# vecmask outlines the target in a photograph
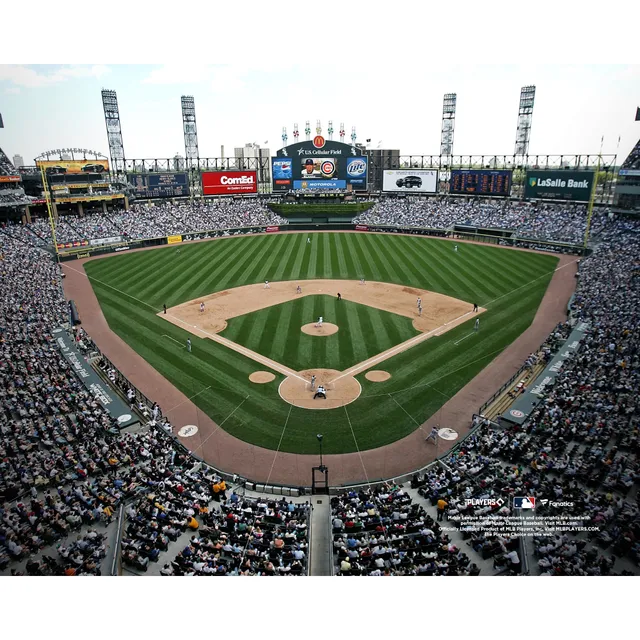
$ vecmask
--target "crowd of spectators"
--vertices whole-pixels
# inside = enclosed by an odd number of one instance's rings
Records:
[[[259,200],[243,200],[197,201],[190,203],[166,203],[155,205],[133,204],[128,211],[118,210],[106,213],[101,212],[88,214],[83,216],[66,214],[59,216],[56,226],[56,240],[60,243],[117,237],[125,239],[146,239],[202,231],[209,231],[286,224],[287,220],[272,212]],[[51,229],[48,220],[35,220],[26,227],[37,237],[49,243],[51,242]]]
[[[581,243],[584,237],[587,219],[586,205],[515,202],[490,203],[481,201],[450,198],[428,198],[408,197],[403,199],[388,198],[378,201],[372,208],[360,215],[354,220],[355,224],[443,229],[451,229],[455,225],[466,225],[474,227],[511,229],[518,237],[571,243]],[[594,211],[591,227],[591,235],[597,235],[608,220],[609,211]]]
[[[430,576],[437,575],[479,575],[479,570],[463,550],[456,546],[421,505],[415,503],[401,486],[386,484],[382,486],[349,491],[331,499],[334,556],[337,575],[344,576],[358,575],[373,576],[412,575]]]
[[[640,223],[619,220],[605,230],[593,254],[581,262],[572,321],[589,323],[590,329],[577,355],[564,368],[524,426],[512,425],[496,429],[486,421],[479,420],[477,430],[443,461],[450,471],[432,470],[413,482],[431,501],[447,500],[447,518],[461,525],[464,514],[509,513],[512,496],[530,496],[563,503],[562,514],[579,518],[583,527],[593,529],[582,537],[564,534],[537,536],[533,552],[539,571],[546,575],[602,575],[614,572],[616,557],[640,566],[640,515],[637,486],[640,476],[640,434],[638,429],[640,373]],[[473,538],[473,547],[491,555],[505,553],[508,541],[492,538],[478,540]],[[467,503],[470,498],[504,500],[502,505],[476,507]],[[570,324],[558,326],[551,337],[557,342],[566,337]],[[558,514],[552,505],[535,508],[538,516]],[[598,549],[611,549],[609,556]]]
[[[210,504],[224,494],[224,481],[203,469],[167,435],[166,420],[161,423],[159,406],[145,407],[127,393],[133,409],[145,414],[150,426],[134,433],[119,432],[116,422],[88,392],[56,347],[53,330],[67,321],[67,307],[62,293],[60,269],[43,250],[30,246],[5,233],[0,233],[0,407],[0,572],[24,560],[28,575],[100,575],[100,564],[105,555],[105,527],[111,523],[119,506],[127,501],[127,525],[122,547],[124,564],[144,571],[186,528],[194,528],[194,516],[207,516]],[[267,541],[274,532],[274,543],[278,550],[281,536],[288,544],[279,558],[251,555],[251,567],[238,568],[239,573],[269,573],[274,564],[278,572],[300,573],[299,550],[306,547],[306,507],[287,508],[284,517],[282,504],[270,505],[263,514],[261,504],[256,508],[249,549],[259,549],[261,528]],[[88,353],[96,348],[82,328],[76,328],[73,335],[81,352]],[[225,526],[229,537],[233,535],[225,515],[211,513],[202,530]],[[237,527],[241,531],[249,502],[243,501]],[[112,370],[105,366],[104,374],[116,383]],[[288,562],[291,548],[296,554],[296,563]],[[46,554],[57,545],[57,558]],[[289,539],[292,530],[297,540],[293,546]],[[282,537],[276,523],[282,517]]]
[[[191,537],[188,543],[171,563],[167,563],[161,571],[161,575],[237,575],[298,576],[306,574],[308,563],[308,533],[310,510],[309,503],[296,504],[283,498],[251,498],[234,493],[221,506],[220,510],[213,510],[202,513],[198,534]]]
[[[44,251],[24,241],[24,227],[9,227],[0,232],[0,482],[0,571],[27,559],[26,573],[98,574],[105,551],[104,530],[121,504],[127,502],[123,563],[143,572],[186,532],[193,531],[189,544],[161,571],[165,574],[295,575],[306,572],[308,508],[281,500],[250,499],[234,493],[226,500],[224,482],[175,446],[154,408],[146,412],[152,426],[134,433],[121,433],[111,417],[81,383],[57,349],[52,330],[68,321],[59,268]],[[575,514],[588,514],[584,525],[595,528],[588,536],[541,535],[533,541],[536,563],[542,573],[569,575],[616,573],[614,556],[638,563],[640,556],[640,525],[637,499],[640,396],[640,223],[616,219],[603,228],[593,254],[581,261],[573,310],[574,320],[591,326],[580,350],[561,372],[527,424],[497,429],[485,423],[444,461],[448,468],[433,468],[412,483],[431,504],[447,503],[443,515],[453,522],[462,522],[469,498],[507,498],[501,506],[472,508],[510,511],[509,497],[527,495],[572,501]],[[332,499],[334,543],[339,573],[349,575],[467,575],[477,572],[464,552],[453,544],[437,523],[399,487],[352,491]],[[470,545],[485,557],[494,557],[497,567],[517,573],[522,563],[512,537],[468,534]],[[80,330],[75,337],[84,354],[94,349],[89,336]],[[566,337],[570,325],[560,325],[549,339],[557,345]],[[228,205],[228,216],[261,216],[261,211],[241,212]],[[56,544],[58,558],[45,554]]]

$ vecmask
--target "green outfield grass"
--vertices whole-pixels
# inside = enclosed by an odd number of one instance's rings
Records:
[[[289,367],[297,371],[313,368],[327,368],[342,371],[382,352],[418,334],[409,318],[345,300],[338,303],[336,297],[327,295],[313,295],[234,318],[228,321],[228,327],[222,332],[223,336]],[[318,337],[302,333],[300,327],[315,320],[322,315],[325,322],[336,324],[339,328],[338,333],[325,337]]]
[[[336,233],[313,234],[310,246],[305,233],[233,238],[107,257],[89,262],[85,266],[110,327],[153,366],[188,396],[200,392],[194,402],[229,433],[246,441],[269,448],[301,453],[317,453],[316,433],[323,432],[326,453],[341,453],[382,446],[409,434],[434,413],[530,325],[557,264],[557,257],[461,243],[457,254],[449,241],[413,236]],[[471,336],[473,320],[387,360],[383,367],[393,375],[386,383],[371,383],[361,374],[362,396],[345,409],[310,411],[293,407],[281,400],[276,390],[283,378],[279,373],[271,384],[255,385],[247,377],[259,368],[256,363],[212,341],[191,336],[194,350],[188,355],[182,347],[189,334],[155,315],[164,305],[171,306],[224,289],[258,282],[320,278],[353,279],[362,278],[428,289],[487,307],[478,333]],[[315,305],[323,296],[313,296],[232,320],[224,335],[270,351],[271,357],[293,368],[308,368],[308,344],[300,332],[300,305]],[[353,349],[353,364],[364,359],[357,350],[376,353],[385,348],[380,344],[367,345],[372,335],[359,320],[362,306],[345,302],[336,337],[339,355],[327,352],[321,356],[340,364],[328,368],[344,369]],[[390,346],[414,329],[393,315],[363,307],[366,317],[372,320],[374,311],[387,330]],[[272,313],[279,314],[287,337],[270,345],[257,329],[270,326]],[[339,341],[342,333],[350,335],[352,346]],[[243,339],[249,321],[255,326]],[[505,381],[495,380],[496,389]],[[468,335],[458,346],[453,343]]]

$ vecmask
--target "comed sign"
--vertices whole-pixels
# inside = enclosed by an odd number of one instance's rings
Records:
[[[526,199],[558,199],[578,201],[586,201],[590,199],[594,176],[594,171],[543,171],[528,170],[526,176],[525,191],[524,195]]]

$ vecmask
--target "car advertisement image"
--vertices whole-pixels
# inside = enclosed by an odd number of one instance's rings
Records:
[[[202,173],[202,181],[203,195],[219,195],[245,193],[257,193],[257,176],[256,171],[223,171],[218,172],[206,172]]]
[[[410,169],[402,170],[385,170],[383,173],[383,191],[394,192],[434,193],[437,191],[438,177],[438,170]]]

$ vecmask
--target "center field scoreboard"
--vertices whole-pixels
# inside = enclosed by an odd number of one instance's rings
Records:
[[[132,186],[136,196],[143,199],[160,198],[181,197],[189,195],[189,189],[187,173],[150,173],[148,174],[129,174],[128,181]]]
[[[510,192],[512,177],[512,172],[509,170],[479,170],[472,169],[468,170],[451,170],[450,193],[459,194],[484,195],[509,196]]]

